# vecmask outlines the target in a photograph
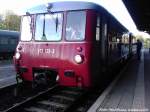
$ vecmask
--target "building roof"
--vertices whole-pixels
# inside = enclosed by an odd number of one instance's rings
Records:
[[[138,29],[142,31],[148,31],[149,34],[150,32],[150,13],[149,0],[123,0],[123,1],[127,8],[130,14],[134,21],[137,26]]]

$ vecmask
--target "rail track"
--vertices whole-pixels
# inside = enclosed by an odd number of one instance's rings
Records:
[[[16,95],[15,91],[14,93],[14,89],[18,86],[15,84],[0,89],[0,111],[7,112],[86,112],[89,108],[95,101],[97,98],[105,88],[105,85],[104,88],[98,89],[101,91],[96,90],[92,91],[92,90],[83,89],[74,87],[64,87],[57,85],[59,84],[54,84],[48,87],[47,89],[46,87],[41,89],[28,89],[24,86],[20,84],[20,86],[23,86],[23,89],[22,87],[18,87],[19,89],[19,94]]]
[[[101,91],[90,91],[85,89],[69,87],[64,87],[57,85],[54,86],[44,91],[40,92],[36,95],[32,97],[30,97],[25,100],[21,102],[16,104],[10,108],[4,111],[7,112],[86,112],[89,108],[95,101],[99,95]]]
[[[63,87],[59,86],[56,84],[55,85],[53,84],[47,88],[39,88],[36,90],[37,89],[27,88],[23,85],[21,83],[19,87],[16,84],[1,88],[0,89],[0,111],[9,112],[53,112],[86,112],[91,105],[93,104],[96,99],[105,88],[105,85],[103,89],[101,88],[99,92],[96,91],[92,92],[88,90],[84,90],[80,88],[67,87]],[[19,88],[19,93],[20,94],[16,94],[14,91],[16,87]]]
[[[23,85],[24,84],[19,84],[18,86],[15,82],[15,84],[5,86],[1,88],[0,89],[0,111],[4,111],[7,110],[15,105],[28,99],[29,98],[30,98],[41,92],[46,90],[50,88],[47,87],[43,88],[33,89]],[[54,84],[50,86],[51,88]],[[16,89],[18,90],[16,93]]]
[[[16,84],[12,84],[14,85],[9,85],[5,87],[0,88],[0,111],[2,111],[13,104],[11,103],[14,102],[14,97],[15,99],[13,92],[13,91],[16,86]]]
[[[74,111],[71,109],[77,108],[76,106],[81,103],[79,102],[82,101],[83,97],[84,99],[87,93],[87,90],[78,88],[68,87],[63,87],[56,85],[50,88],[45,91],[41,92],[36,95],[32,97],[28,98],[22,102],[16,104],[12,107],[4,111],[7,112],[69,112]]]

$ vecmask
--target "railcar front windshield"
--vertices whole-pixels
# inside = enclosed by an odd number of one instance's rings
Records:
[[[36,17],[35,33],[35,40],[40,41],[57,41],[61,40],[62,29],[62,25],[63,15],[60,13],[54,13],[50,14],[38,14]]]
[[[85,34],[86,18],[86,12],[84,11],[71,11],[67,13],[67,18],[66,33],[66,40],[71,41],[81,41],[85,39]]]
[[[29,16],[23,16],[22,19],[21,32],[21,41],[30,41],[32,37],[31,24],[31,17]]]

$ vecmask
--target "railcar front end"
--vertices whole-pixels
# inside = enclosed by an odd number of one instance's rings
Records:
[[[90,17],[95,13],[92,11],[83,9],[81,10],[67,11],[55,12],[51,13],[49,12],[43,13],[39,13],[24,15],[22,18],[21,35],[21,39],[17,48],[14,58],[15,63],[18,76],[25,82],[28,81],[37,84],[41,83],[45,83],[53,81],[57,81],[60,85],[67,86],[71,86],[90,87],[91,85],[90,69],[91,57],[91,46],[92,48],[91,37],[93,36],[94,18]]]
[[[106,74],[107,71],[113,70],[116,63],[121,62],[123,56],[128,55],[128,46],[126,46],[121,36],[122,32],[124,29],[112,18],[108,12],[98,5],[93,3],[85,2],[55,2],[47,5],[43,5],[39,6],[27,11],[25,15],[22,16],[21,34],[21,38],[16,50],[16,53],[14,57],[14,61],[16,66],[17,74],[17,79],[20,78],[25,82],[31,82],[32,85],[47,84],[53,82],[57,82],[63,86],[87,87],[89,88],[102,83],[104,79],[109,80],[110,74]],[[123,47],[127,49],[123,55],[122,51],[124,51]]]

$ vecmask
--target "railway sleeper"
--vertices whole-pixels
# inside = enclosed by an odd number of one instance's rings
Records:
[[[61,112],[65,111],[68,107],[74,103],[75,99],[72,101],[67,101],[69,102],[64,104],[63,102],[67,99],[71,99],[69,98],[67,98],[67,95],[64,100],[64,96],[55,95],[57,96],[55,97],[56,96],[52,97],[52,99],[51,100],[47,100],[36,102],[38,103],[34,104],[36,105],[28,108],[25,108],[26,111],[33,112],[39,112],[40,110],[44,110],[41,112],[47,112],[51,111],[54,112],[61,111]],[[56,98],[58,98],[58,96],[61,101],[58,101],[58,99],[56,103]]]
[[[74,101],[76,99],[73,98],[61,95],[53,95],[52,98],[58,98],[62,100]]]
[[[48,112],[48,110],[43,109],[36,107],[32,107],[28,108],[25,108],[25,111],[30,112]]]
[[[81,91],[81,88],[80,90],[76,89],[70,89],[65,87],[61,87],[57,89],[53,89],[56,91],[54,93],[52,88],[52,92],[50,95],[46,93],[48,92],[48,91],[44,94],[37,95],[36,97],[29,99],[28,100],[23,102],[24,103],[20,103],[17,107],[17,105],[12,108],[10,108],[10,109],[6,111],[9,112],[19,112],[21,110],[23,112],[70,112],[70,109],[73,109],[71,108],[75,106],[80,102],[79,100],[83,95],[84,93],[85,95],[85,91]],[[62,90],[65,94],[61,95],[62,93],[61,94]]]
[[[26,111],[33,112],[47,112],[52,111],[53,112],[60,111],[64,111],[67,107],[68,105],[55,102],[49,101],[39,101],[41,102],[36,102],[38,103],[34,106],[32,106],[28,108],[23,109]]]
[[[57,102],[49,101],[42,101],[38,102],[38,103],[51,106],[62,108],[66,108],[68,106],[66,104],[62,104]]]
[[[81,94],[81,91],[74,91],[66,90],[62,90],[61,93],[68,94],[77,95]]]

